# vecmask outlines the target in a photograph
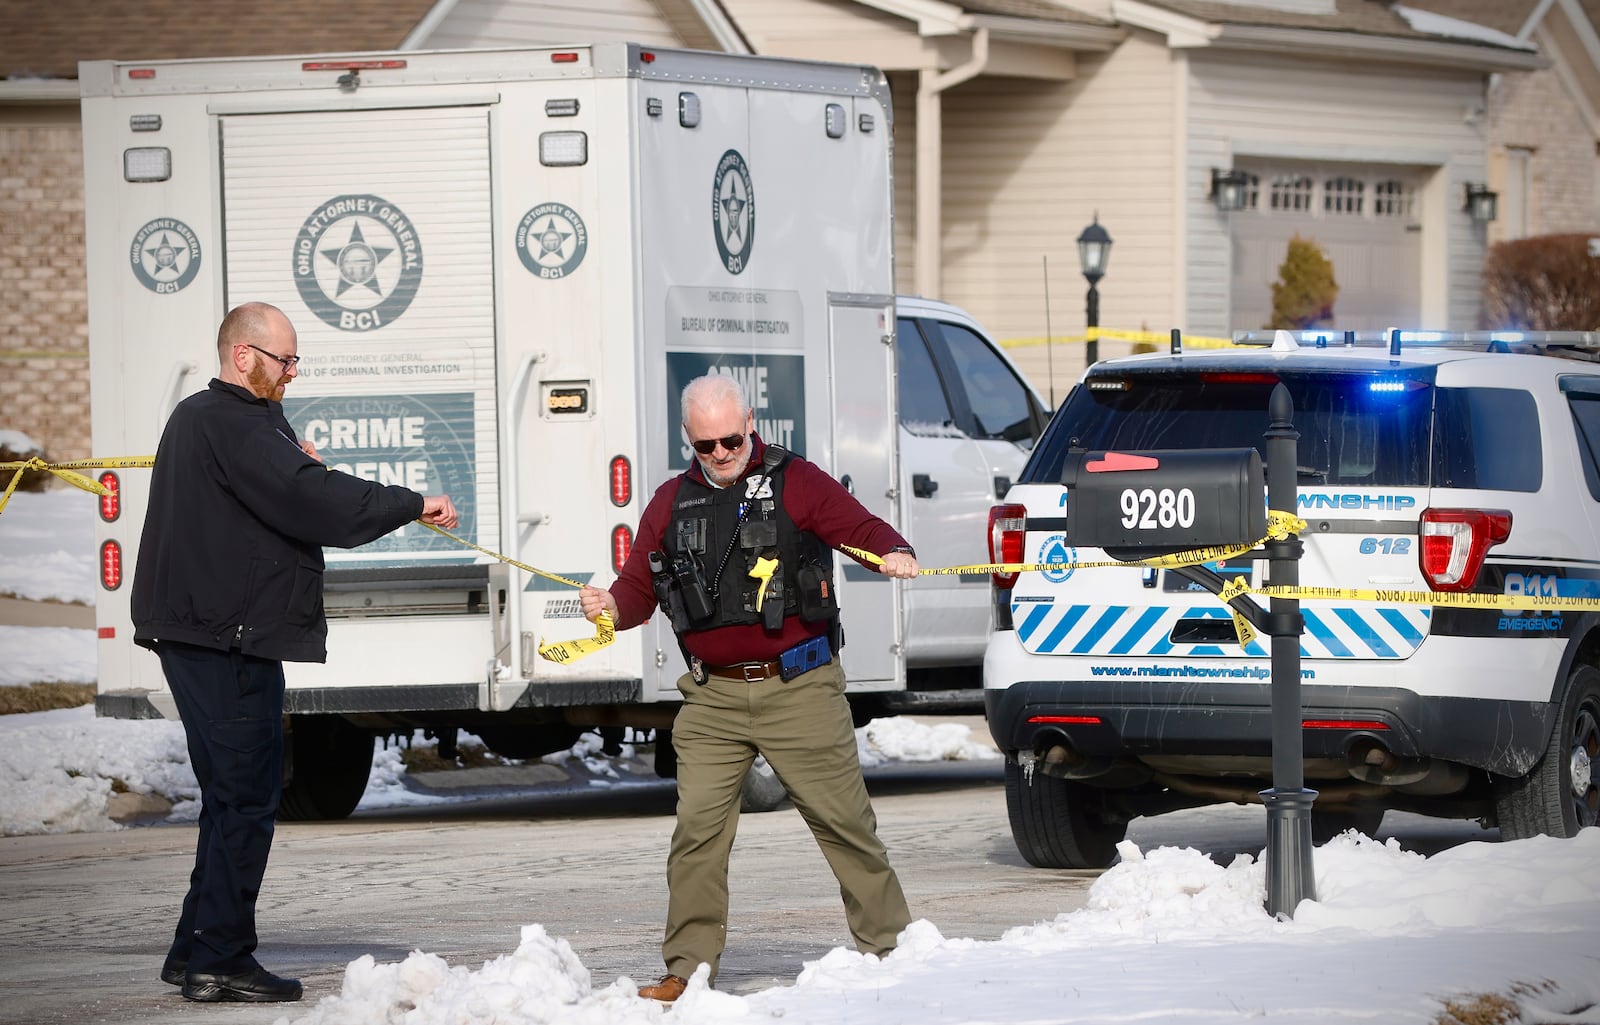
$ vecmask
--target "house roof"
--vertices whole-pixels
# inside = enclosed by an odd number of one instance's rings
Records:
[[[1514,36],[1520,32],[1539,0],[1399,0],[1404,6],[1477,24]]]
[[[1142,0],[1149,6],[1212,24],[1338,32],[1437,41],[1439,36],[1416,30],[1394,7],[1390,0],[1335,0],[1333,14],[1300,13],[1251,4],[1231,3],[1224,0]],[[1447,7],[1472,8],[1520,7],[1532,0],[1425,0],[1414,3],[1408,1],[1402,5],[1472,21],[1471,17],[1442,9]],[[1480,40],[1468,40],[1490,45]]]
[[[0,78],[76,78],[80,59],[157,59],[386,50],[397,49],[433,6],[436,0],[343,0],[332,4],[319,0],[274,0],[270,3],[195,3],[190,0],[140,0],[120,3],[101,0],[0,0]]]

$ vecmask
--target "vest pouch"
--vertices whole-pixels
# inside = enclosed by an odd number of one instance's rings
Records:
[[[681,599],[682,611],[691,624],[699,624],[711,618],[715,610],[705,583],[700,561],[692,552],[679,552],[674,556],[671,573],[677,591]]]
[[[839,610],[830,569],[815,562],[805,562],[797,573],[799,615],[805,622],[815,622],[837,618]]]
[[[740,545],[746,549],[769,548],[777,547],[779,542],[778,523],[771,519],[745,520],[739,527]]]

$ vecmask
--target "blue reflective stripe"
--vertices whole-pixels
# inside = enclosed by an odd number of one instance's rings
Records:
[[[1151,607],[1146,609],[1127,632],[1109,651],[1113,654],[1127,654],[1151,627],[1162,617],[1166,610],[1160,607]]]
[[[1353,629],[1360,640],[1367,644],[1370,649],[1380,657],[1387,658],[1396,657],[1396,653],[1382,638],[1371,625],[1361,618],[1355,609],[1347,608],[1340,608],[1333,610],[1340,619]]]
[[[1072,649],[1073,653],[1081,654],[1091,652],[1104,635],[1128,609],[1123,606],[1110,606],[1100,617],[1089,631]]]
[[[1025,640],[1030,639],[1034,632],[1049,614],[1052,607],[1044,604],[1034,604],[1024,618],[1022,622],[1017,628],[1018,632]]]
[[[1056,647],[1088,610],[1089,606],[1070,606],[1061,619],[1039,645],[1039,651],[1054,651]]]
[[[1302,610],[1307,632],[1321,642],[1333,657],[1351,657],[1352,653],[1324,623],[1317,617],[1316,613]],[[1302,655],[1307,654],[1302,644]]]
[[[1384,607],[1377,610],[1380,616],[1395,629],[1406,642],[1414,649],[1422,643],[1425,635],[1412,625],[1401,610],[1391,607]],[[1425,617],[1431,614],[1424,611]]]

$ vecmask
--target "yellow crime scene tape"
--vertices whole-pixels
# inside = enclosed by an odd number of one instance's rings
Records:
[[[1346,600],[1478,609],[1600,611],[1600,598],[1573,598],[1500,594],[1270,585],[1252,587],[1236,576],[1216,595],[1225,605],[1243,595],[1305,600]],[[1177,568],[1221,561],[1249,552],[1270,540],[1282,540],[1307,529],[1307,522],[1293,514],[1269,509],[1267,535],[1251,543],[1195,549],[1130,561],[1081,561],[1050,563],[993,563],[919,569],[918,576],[1008,574],[1102,568]],[[46,471],[83,490],[102,496],[110,493],[102,484],[74,471],[91,468],[147,468],[154,465],[154,456],[82,460],[51,464],[37,458],[0,463],[0,470],[16,470],[0,500],[1,513],[26,469]],[[540,657],[564,665],[612,645],[616,633],[610,614],[603,611],[595,622],[595,637],[543,642],[538,649]],[[419,520],[420,524],[453,541],[513,567],[580,590],[583,583],[538,568],[479,545],[439,527]],[[1238,611],[1229,609],[1241,647],[1248,645],[1258,634]],[[871,564],[881,565],[885,560],[874,553],[842,544],[838,550]],[[751,575],[765,582],[778,569],[774,560],[760,560]]]
[[[1101,339],[1126,341],[1137,344],[1170,345],[1170,332],[1135,331],[1094,328],[1088,328],[1083,334],[1040,337],[1030,337],[1002,340],[999,344],[1004,348],[1018,348],[1056,343],[1078,344]],[[1231,338],[1180,334],[1181,342],[1184,348],[1240,348]]]
[[[21,480],[23,473],[28,470],[48,472],[69,484],[102,497],[110,494],[109,490],[98,482],[74,471],[81,469],[105,468],[150,467],[154,465],[154,456],[145,456],[71,461],[59,463],[47,463],[36,457],[21,461],[0,462],[0,472],[10,469],[14,471],[0,499],[0,513],[4,509]]]

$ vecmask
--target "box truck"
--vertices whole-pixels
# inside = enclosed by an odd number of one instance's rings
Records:
[[[690,465],[676,398],[687,380],[710,371],[737,376],[753,403],[759,434],[822,465],[873,512],[906,529],[896,377],[891,108],[885,76],[869,67],[609,44],[536,49],[155,61],[98,61],[81,64],[94,445],[101,456],[151,454],[173,405],[215,375],[215,330],[227,309],[253,299],[279,306],[299,330],[299,374],[282,402],[290,422],[332,468],[453,498],[469,548],[416,523],[354,551],[329,551],[324,588],[330,633],[326,663],[286,665],[289,742],[285,816],[334,818],[352,811],[365,786],[373,736],[425,727],[449,738],[466,728],[506,757],[531,757],[569,745],[585,727],[658,729],[666,752],[683,658],[663,616],[589,656],[560,663],[538,656],[542,643],[593,635],[570,581],[607,583],[628,555],[642,506],[659,482]],[[147,499],[148,471],[121,468],[103,476],[117,494],[100,511],[99,714],[176,716],[155,657],[132,644],[127,597]],[[837,565],[851,697],[863,720],[907,696],[906,588],[841,556]],[[921,517],[975,525],[959,548],[922,551],[923,564],[983,561],[983,516],[1043,425],[1043,406],[990,341],[981,339],[1012,384],[996,437],[1012,454],[965,456],[973,508]],[[967,604],[968,646],[932,643],[929,664],[967,666],[955,703],[975,710],[988,610],[982,576],[966,587],[928,587],[931,602]],[[963,372],[939,332],[939,303],[913,311],[953,389]],[[922,433],[978,446],[950,421]],[[937,502],[939,483],[921,473],[917,501]],[[952,414],[974,423],[973,404],[962,397]],[[944,500],[953,511],[962,488],[950,479]]]

